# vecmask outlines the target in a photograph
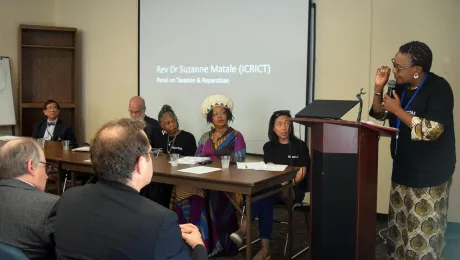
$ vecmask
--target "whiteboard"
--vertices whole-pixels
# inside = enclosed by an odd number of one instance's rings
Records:
[[[0,57],[0,126],[16,125],[16,120],[14,106],[13,97],[11,76],[10,63],[10,59],[7,57]]]

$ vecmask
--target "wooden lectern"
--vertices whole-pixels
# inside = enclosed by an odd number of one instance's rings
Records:
[[[291,120],[311,128],[311,143],[312,167],[310,177],[311,207],[310,250],[310,260],[346,260],[350,259],[363,260],[375,259],[376,235],[376,212],[378,157],[378,148],[379,136],[389,136],[396,130],[367,123],[313,118],[296,118]]]

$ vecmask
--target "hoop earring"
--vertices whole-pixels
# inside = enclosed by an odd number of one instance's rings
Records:
[[[413,76],[414,80],[415,79],[419,78],[419,74],[416,72]]]

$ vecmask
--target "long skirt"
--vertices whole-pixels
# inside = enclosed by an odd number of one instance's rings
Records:
[[[188,189],[184,192],[184,187],[176,188],[172,192],[170,208],[178,215],[179,224],[191,223],[197,226],[200,231],[209,256],[220,254],[232,255],[237,253],[237,247],[229,238],[230,234],[234,232],[238,229],[236,213],[234,206],[227,195],[223,192],[213,191],[207,191],[206,199],[201,196],[203,193],[197,189],[194,191]],[[200,196],[195,194],[202,194]]]
[[[205,204],[205,198],[195,195],[193,195],[186,199],[179,201],[175,201],[175,198],[173,194],[173,198],[171,201],[171,209],[175,211],[178,217],[178,221],[180,224],[191,223],[195,225],[200,231],[204,244],[208,251],[208,252],[212,250],[212,246],[209,240],[209,233],[208,218],[206,209]]]
[[[222,253],[226,255],[235,255],[238,251],[236,245],[230,240],[230,234],[238,230],[238,226],[236,210],[231,200],[232,194],[218,191],[209,190],[207,194],[209,209],[210,234],[213,247],[212,251],[208,256],[213,256]]]
[[[444,259],[444,237],[447,224],[447,217],[449,193],[451,184],[451,179],[449,181],[437,186],[425,188],[413,188],[404,186],[393,182],[391,187],[390,198],[387,247],[388,245],[388,259],[409,259],[432,260]]]

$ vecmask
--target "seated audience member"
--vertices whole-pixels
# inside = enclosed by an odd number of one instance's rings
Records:
[[[161,149],[163,153],[169,154],[173,154],[173,153],[186,156],[194,156],[196,151],[196,142],[194,136],[189,132],[179,129],[179,125],[177,117],[172,109],[169,105],[164,105],[160,111],[158,117],[161,128],[153,129],[153,136],[151,141],[153,148]],[[141,195],[142,195],[153,200],[167,208],[170,208],[170,202],[173,185],[160,183],[152,183],[141,189]]]
[[[46,163],[43,151],[33,139],[27,138],[22,138],[7,142],[0,150],[0,243],[6,244],[20,249],[30,259],[51,259],[55,258],[53,237],[54,233],[54,225],[56,209],[56,204],[59,198],[58,196],[44,192],[47,179],[47,172],[50,168]]]
[[[135,96],[130,99],[129,104],[129,112],[131,119],[138,120],[144,120],[146,124],[144,131],[149,139],[151,144],[152,140],[153,129],[157,129],[160,128],[159,122],[156,120],[147,116],[145,113],[146,112],[145,101],[142,97],[136,96]]]
[[[151,182],[153,171],[153,166],[149,141],[143,130],[146,123],[138,120],[122,119],[117,121],[106,123],[97,133],[91,145],[90,156],[94,171],[100,181],[95,184],[90,184],[70,189],[63,194],[58,205],[57,213],[55,238],[57,259],[207,259],[207,255],[200,233],[196,227],[190,224],[179,226],[177,222],[177,217],[175,213],[139,195],[140,189]],[[184,240],[193,248],[192,258]]]
[[[55,100],[49,100],[44,103],[43,110],[44,114],[48,118],[41,121],[35,125],[32,137],[35,138],[42,138],[45,140],[54,141],[58,141],[69,140],[71,146],[76,146],[76,138],[71,126],[64,122],[59,118],[60,112],[60,106]]]
[[[238,229],[237,219],[235,206],[239,207],[242,201],[241,194],[235,194],[217,191],[207,190],[206,195],[209,204],[207,207],[204,200],[205,194],[204,190],[191,187],[180,187],[180,192],[176,192],[175,203],[172,199],[172,205],[179,217],[179,221],[188,221],[203,227],[203,236],[210,252],[210,256],[223,252],[227,252],[231,253],[236,251],[236,247],[229,238],[230,234]],[[230,156],[232,162],[239,162],[244,161],[246,148],[245,142],[241,133],[229,126],[229,122],[233,120],[232,110],[233,106],[231,99],[223,95],[213,95],[206,98],[201,107],[201,112],[209,124],[212,124],[212,130],[203,134],[199,141],[196,156],[210,157],[212,159],[217,159],[221,156]],[[210,210],[206,215],[206,208]],[[205,234],[208,229],[210,234]],[[187,219],[188,214],[191,218]]]
[[[294,181],[295,185],[293,189],[294,197],[295,202],[301,202],[304,198],[307,188],[307,178],[305,178],[310,161],[309,151],[307,145],[293,134],[292,122],[288,120],[291,116],[289,111],[277,111],[270,118],[268,131],[269,141],[263,146],[264,154],[264,159],[265,163],[270,163],[286,165],[292,165],[297,167],[301,167],[297,173]],[[261,249],[254,258],[256,260],[270,259],[270,252],[269,241],[272,230],[273,214],[275,198],[272,196],[260,200],[252,204],[251,221],[258,217],[259,219],[259,234],[261,239],[262,245]],[[245,219],[239,230],[229,236],[237,245],[241,246],[246,232],[247,219]]]

